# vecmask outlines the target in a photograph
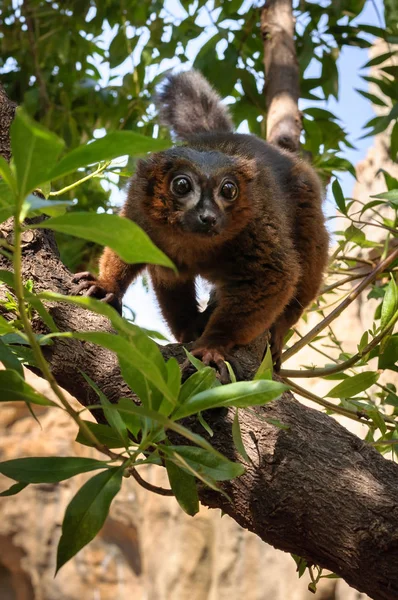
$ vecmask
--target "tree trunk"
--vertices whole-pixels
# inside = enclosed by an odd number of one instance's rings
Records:
[[[298,151],[301,129],[301,116],[298,109],[299,89],[299,70],[294,41],[294,19],[292,13],[292,0],[267,0],[261,11],[260,26],[264,44],[265,92],[267,111],[267,140],[273,144],[292,151]]]

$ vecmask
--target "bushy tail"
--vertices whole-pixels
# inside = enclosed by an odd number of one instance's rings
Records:
[[[169,75],[164,80],[156,99],[156,105],[159,112],[161,123],[167,126],[181,139],[185,139],[193,134],[208,132],[233,132],[233,124],[227,108],[221,103],[221,99],[205,78],[198,71],[193,70]]]

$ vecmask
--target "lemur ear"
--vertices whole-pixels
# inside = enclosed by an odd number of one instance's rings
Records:
[[[137,162],[136,171],[136,175],[139,177],[146,177],[150,176],[152,169],[153,164],[153,160],[151,156],[150,158],[145,159],[141,159]]]

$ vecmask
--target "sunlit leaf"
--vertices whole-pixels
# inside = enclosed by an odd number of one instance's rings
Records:
[[[86,145],[80,146],[69,153],[53,168],[48,179],[54,180],[73,172],[79,168],[103,161],[113,159],[124,155],[135,156],[144,155],[149,152],[154,152],[164,150],[170,146],[170,142],[166,140],[155,139],[130,131],[115,131]]]
[[[232,432],[234,444],[237,450],[242,457],[246,462],[250,462],[250,459],[248,455],[244,446],[242,438],[240,425],[239,420],[239,409],[236,409],[232,428]]]
[[[345,379],[340,383],[329,391],[325,396],[335,398],[349,398],[362,392],[372,386],[379,379],[379,373],[368,371],[369,372],[364,372]]]
[[[33,228],[41,228],[48,229],[82,238],[111,248],[127,263],[159,264],[170,268],[174,268],[172,261],[160,250],[156,247],[145,232],[131,220],[117,215],[79,212],[72,212],[61,216],[52,218],[41,223],[29,225]]]
[[[42,183],[50,179],[50,172],[54,166],[61,151],[65,143],[54,134],[46,129],[40,124],[34,121],[19,107],[10,129],[11,135],[11,147],[16,169],[16,179],[18,187],[18,192],[21,199],[25,198],[29,193],[35,189]]]
[[[263,405],[279,397],[284,391],[288,389],[288,386],[272,380],[258,380],[254,381],[246,381],[220,386],[197,394],[188,399],[184,404],[178,407],[173,415],[173,419],[180,419],[203,410],[224,406],[246,407],[254,405]]]
[[[380,326],[382,330],[386,327],[393,317],[398,310],[398,290],[397,285],[393,276],[392,276],[386,290],[381,309],[381,319]]]
[[[241,475],[246,471],[242,464],[233,462],[221,455],[216,456],[206,450],[192,446],[168,446],[169,449],[182,456],[192,468],[200,474],[207,475],[216,481],[223,481],[231,479]]]

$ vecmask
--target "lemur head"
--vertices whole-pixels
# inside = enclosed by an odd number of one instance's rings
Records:
[[[177,147],[151,156],[139,163],[133,184],[139,188],[143,209],[153,224],[169,225],[179,232],[205,237],[215,237],[221,234],[234,234],[245,226],[251,215],[250,189],[255,173],[254,161],[229,156],[217,151],[202,151],[188,147]]]

